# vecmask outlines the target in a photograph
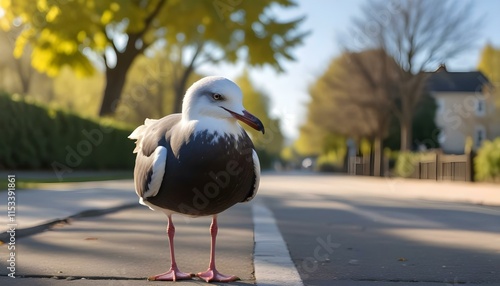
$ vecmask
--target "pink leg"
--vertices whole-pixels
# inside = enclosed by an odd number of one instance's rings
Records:
[[[215,263],[215,251],[216,237],[218,232],[217,217],[218,216],[214,215],[212,221],[210,228],[211,238],[211,247],[209,267],[207,271],[199,273],[196,275],[207,282],[214,282],[212,281],[221,282],[230,282],[235,281],[240,279],[236,276],[229,276],[221,274],[216,268]]]
[[[148,280],[153,281],[155,280],[160,281],[173,281],[189,279],[195,274],[185,273],[180,271],[177,266],[175,259],[174,246],[174,242],[175,228],[171,219],[171,215],[168,215],[168,220],[167,233],[169,240],[170,251],[171,261],[171,267],[167,272],[153,276],[148,278]]]

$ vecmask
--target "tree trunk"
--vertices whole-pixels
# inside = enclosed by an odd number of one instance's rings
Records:
[[[182,107],[183,97],[185,92],[184,90],[185,84],[181,84],[179,81],[178,83],[174,83],[174,108],[173,113],[181,113],[182,111]]]
[[[190,66],[186,67],[178,81],[174,83],[174,113],[181,113],[182,111],[182,107],[183,97],[185,93],[187,87],[186,87],[188,79],[192,72],[194,68],[192,64]]]
[[[403,120],[400,120],[400,151],[406,151],[408,150],[407,145],[407,134],[408,132],[407,127]]]
[[[100,117],[114,114],[118,106],[122,91],[124,87],[127,71],[127,69],[120,68],[118,64],[115,68],[106,68],[106,84],[99,114]]]
[[[411,107],[404,108],[403,106],[401,121],[400,119],[401,129],[401,145],[400,150],[403,151],[410,151],[412,147],[413,135],[413,108]]]
[[[26,77],[21,74],[19,74],[19,78],[21,82],[22,92],[23,95],[25,95],[29,93],[31,77]]]
[[[148,30],[151,24],[160,11],[166,0],[160,0],[147,16],[144,20],[144,24],[142,30],[132,34],[128,34],[128,40],[126,45],[122,52],[119,51],[112,40],[109,41],[114,50],[116,57],[116,64],[114,68],[109,67],[106,56],[104,58],[106,65],[106,85],[99,114],[100,116],[113,115],[115,112],[118,105],[125,82],[127,73],[135,58],[145,50],[151,43],[146,43],[143,38],[144,35]],[[141,41],[141,48],[136,47],[139,40]]]
[[[204,46],[204,43],[199,43],[196,48],[195,52],[192,57],[189,64],[185,68],[182,73],[178,81],[174,82],[174,113],[182,113],[182,103],[184,94],[185,94],[187,82],[190,76],[195,68],[195,62],[198,57],[202,51]],[[181,67],[183,67],[182,60],[179,62]],[[182,54],[181,57],[182,59]]]
[[[378,136],[374,138],[373,147],[373,154],[374,152],[373,161],[373,176],[380,177],[382,174],[382,161],[383,139],[379,136]]]
[[[132,64],[134,60],[140,52],[137,50],[127,50],[123,53],[116,53],[116,65],[114,68],[106,67],[106,84],[99,114],[99,116],[106,116],[114,114],[118,106],[125,83],[128,71]]]
[[[31,64],[28,59],[27,63],[23,63],[23,58],[19,58],[21,59],[15,59],[15,62],[17,70],[18,77],[21,84],[21,93],[23,97],[26,96],[29,92],[31,82],[33,73],[32,69]],[[24,67],[26,68],[26,72],[24,72]]]
[[[415,108],[420,101],[422,97],[428,75],[422,72],[416,75],[412,75],[407,73],[402,76],[405,78],[405,83],[402,89],[404,96],[402,97],[401,116],[400,120],[401,130],[401,151],[409,151],[412,149],[413,137],[412,122],[413,124],[413,116],[415,112]]]
[[[405,114],[400,122],[400,125],[401,123],[400,130],[401,135],[400,140],[401,142],[400,151],[410,151],[412,147],[412,120],[406,115]]]

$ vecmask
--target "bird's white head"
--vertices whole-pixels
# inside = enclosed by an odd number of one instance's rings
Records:
[[[190,121],[194,120],[199,122],[204,125],[210,125],[213,127],[222,126],[226,123],[235,125],[238,119],[253,128],[264,133],[264,126],[260,120],[244,109],[242,102],[243,96],[240,88],[232,81],[224,77],[210,76],[202,79],[194,83],[187,91],[183,101],[182,112],[182,116],[184,120]]]

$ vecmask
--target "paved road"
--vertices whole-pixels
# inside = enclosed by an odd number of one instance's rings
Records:
[[[259,268],[277,269],[272,275],[293,279],[290,269],[278,270],[283,259],[271,260],[277,250],[288,247],[290,255],[305,285],[373,286],[384,285],[436,286],[441,285],[500,285],[500,190],[499,186],[423,182],[352,177],[290,174],[286,175],[267,175],[262,178],[262,187],[254,203],[239,205],[221,216],[218,246],[218,259],[221,271],[240,276],[243,280],[231,285],[248,285],[265,281]],[[164,216],[141,206],[118,209],[108,214],[96,212],[72,219],[69,224],[56,225],[51,231],[36,233],[17,240],[16,279],[8,278],[5,258],[8,254],[6,245],[0,246],[0,285],[153,285],[161,283],[143,281],[145,277],[164,271],[168,266],[168,251]],[[30,221],[45,221],[70,214],[72,207],[75,213],[87,209],[115,208],[117,204],[126,205],[136,202],[130,181],[57,185],[41,191],[18,191],[21,225],[31,225]],[[180,266],[184,271],[197,272],[206,269],[209,241],[209,218],[189,219],[175,218],[177,230],[176,249]],[[272,227],[256,227],[266,219],[254,220],[256,206],[260,209],[268,209],[275,218],[285,244],[279,246],[277,240],[258,234],[270,243],[269,260],[263,253],[260,260],[268,263],[254,267],[254,228],[266,231]],[[191,281],[180,285],[199,285],[205,282]],[[23,208],[27,216],[21,216]]]
[[[259,197],[274,213],[293,259],[306,285],[461,285],[465,283],[500,285],[500,207],[463,203],[466,197],[461,197],[459,203],[450,201],[459,184],[424,183],[429,189],[418,191],[419,182],[407,181],[389,181],[343,177],[317,177],[275,176],[266,178],[265,186]],[[491,192],[492,186],[476,187],[469,185],[471,192]],[[500,187],[493,187],[498,192],[495,197],[500,197]]]

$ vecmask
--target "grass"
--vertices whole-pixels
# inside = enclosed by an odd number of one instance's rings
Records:
[[[112,171],[108,172],[89,172],[84,174],[74,175],[65,175],[61,182],[57,177],[47,176],[46,177],[38,175],[34,176],[35,172],[27,173],[21,176],[17,175],[16,172],[11,172],[12,174],[16,174],[16,190],[27,189],[35,189],[45,184],[62,183],[84,182],[97,181],[119,180],[126,179],[132,179],[133,175],[131,171]],[[0,178],[0,191],[4,191],[8,189],[7,173]]]

